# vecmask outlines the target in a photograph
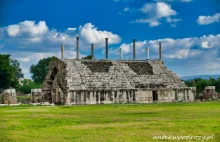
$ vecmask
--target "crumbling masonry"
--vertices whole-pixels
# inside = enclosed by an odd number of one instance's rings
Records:
[[[42,86],[42,95],[44,101],[52,103],[62,103],[75,105],[76,104],[97,104],[120,103],[139,103],[162,102],[185,101],[194,101],[194,96],[193,89],[186,86],[176,74],[168,70],[164,65],[162,60],[161,43],[159,49],[159,60],[136,60],[135,51],[135,40],[133,40],[134,60],[122,60],[112,61],[108,60],[108,41],[106,37],[106,60],[80,60],[77,52],[77,59],[63,59],[51,62],[48,73]],[[77,51],[79,51],[79,39],[77,36]],[[94,53],[92,53],[92,57],[94,58]]]
[[[5,89],[3,92],[2,98],[2,102],[0,104],[2,103],[3,104],[16,104],[17,102],[16,94],[16,90],[14,89]]]

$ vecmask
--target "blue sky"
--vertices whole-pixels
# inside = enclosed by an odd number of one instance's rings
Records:
[[[29,68],[32,64],[36,64],[40,59],[52,56],[56,56],[60,58],[60,45],[65,44],[65,58],[75,58],[76,36],[80,36],[80,52],[81,56],[90,55],[90,44],[94,42],[95,48],[95,55],[96,59],[105,59],[105,37],[109,37],[109,58],[115,60],[119,58],[119,48],[122,48],[123,56],[124,59],[132,59],[132,39],[135,38],[137,42],[137,59],[141,60],[146,59],[145,47],[150,47],[150,59],[158,59],[158,42],[162,41],[163,53],[163,59],[167,67],[181,76],[212,74],[220,74],[220,0],[79,0],[81,1],[72,0],[0,0],[0,54],[11,54],[13,58],[17,59],[21,64],[25,77],[30,78]]]

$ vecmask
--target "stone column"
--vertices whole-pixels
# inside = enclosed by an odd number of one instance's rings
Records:
[[[137,97],[136,99],[137,96],[135,92],[135,90],[132,91],[133,94],[134,102],[137,102]]]
[[[76,42],[77,48],[76,49],[77,55],[76,59],[79,59],[79,37],[76,37]]]
[[[116,103],[115,92],[116,91],[112,91],[112,93],[113,97],[112,95],[113,99],[112,103]]]
[[[81,91],[80,96],[81,94],[81,104],[84,104],[84,91]]]
[[[161,42],[159,42],[159,59],[162,60],[162,49]]]
[[[93,104],[93,97],[92,93],[94,92],[90,91],[89,92],[88,96],[89,94],[89,104]]]
[[[37,103],[35,101],[36,95],[35,95],[36,93],[36,89],[31,89],[31,103]]]
[[[92,92],[88,91],[86,93],[86,104],[90,104],[90,99],[91,101],[90,94]]]
[[[126,103],[127,101],[127,96],[126,91],[123,91],[122,93],[123,103]]]
[[[62,43],[61,48],[61,59],[64,59],[64,45]]]
[[[91,58],[94,59],[94,44],[91,44]]]
[[[126,93],[126,100],[129,104],[130,102],[130,91],[127,90]]]
[[[68,92],[66,98],[65,104],[68,105],[70,104],[70,92]]]
[[[120,95],[119,97],[120,93],[120,91],[117,91],[116,102],[117,103],[119,103],[120,99]]]
[[[49,91],[51,92],[51,96],[49,100],[48,98],[49,103],[55,103],[53,100],[54,96],[53,90]],[[51,101],[52,102],[50,102],[50,101]]]
[[[122,49],[121,48],[119,49],[120,55],[120,60],[122,60]]]
[[[73,91],[73,97],[72,95],[73,101],[73,102],[71,103],[76,104],[76,93],[77,92]]]
[[[108,38],[105,38],[106,42],[106,60],[108,60]]]
[[[133,60],[136,60],[136,48],[135,44],[136,40],[134,38],[133,41]]]
[[[108,90],[105,94],[106,96],[106,100],[105,100],[108,104],[110,100],[110,92]]]
[[[93,90],[92,93],[92,100],[93,98],[92,103],[92,104],[96,104],[96,91]]]
[[[56,102],[60,101],[61,102],[62,101],[61,98],[58,97],[58,90],[59,92],[58,88],[56,88],[54,101]],[[70,98],[70,93],[69,95],[69,100]],[[67,95],[67,97],[68,97],[68,96]]]
[[[79,104],[79,92],[77,90],[75,97],[75,104]]]
[[[100,104],[101,100],[100,102],[101,99],[101,95],[99,91],[98,93],[98,104]]]
[[[149,47],[146,47],[147,60],[149,60]]]

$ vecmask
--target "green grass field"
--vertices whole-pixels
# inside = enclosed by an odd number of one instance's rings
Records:
[[[176,136],[209,136],[214,135],[214,139],[208,141],[220,141],[220,101],[209,101],[207,102],[181,103],[142,104],[123,104],[101,105],[66,106],[27,106],[5,107],[0,107],[0,142],[37,142],[84,141],[89,142],[94,141],[98,142],[115,141],[169,141],[167,140],[153,140],[153,136],[167,135]],[[199,140],[190,140],[194,142]]]

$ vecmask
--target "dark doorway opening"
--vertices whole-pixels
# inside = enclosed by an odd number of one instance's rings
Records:
[[[153,101],[158,101],[158,96],[157,91],[153,91]]]
[[[56,76],[58,71],[57,68],[54,68],[50,77],[51,80],[53,81],[54,80]]]

